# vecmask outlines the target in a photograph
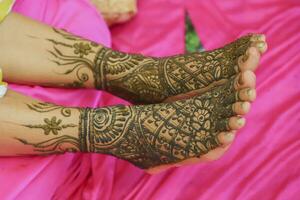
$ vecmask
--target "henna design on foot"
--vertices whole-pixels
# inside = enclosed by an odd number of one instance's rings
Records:
[[[107,48],[103,48],[97,53],[94,73],[95,75],[95,87],[99,89],[104,89],[116,95],[136,103],[158,103],[163,101],[169,97],[190,92],[190,91],[207,88],[214,83],[219,81],[226,80],[235,75],[239,72],[238,65],[238,58],[246,52],[250,45],[251,34],[221,48],[211,51],[196,53],[192,53],[162,58],[147,57],[139,54],[128,54],[117,52]],[[105,76],[105,80],[100,78]]]
[[[80,115],[78,130],[78,137],[68,135],[64,134],[59,136],[54,134],[47,135],[43,141],[33,142],[26,139],[14,138],[26,145],[32,146],[34,151],[42,155],[47,155],[56,153],[73,152],[88,152],[108,154],[126,160],[143,169],[149,169],[160,165],[177,163],[192,158],[197,158],[220,146],[220,142],[218,136],[221,132],[232,130],[228,120],[233,116],[237,115],[234,110],[233,104],[238,101],[238,97],[237,92],[234,87],[234,81],[232,77],[226,84],[217,87],[199,96],[184,100],[177,101],[170,103],[165,103],[145,105],[127,106],[120,105],[116,106],[92,109],[93,108],[78,108]],[[62,107],[45,103],[34,103],[28,106],[29,109],[40,113],[56,111],[64,108]],[[61,125],[57,123],[58,115],[53,121],[55,124],[53,129],[49,127],[49,133]],[[70,113],[70,117],[75,108]]]
[[[229,130],[228,118],[235,115],[231,105],[236,101],[234,93],[233,80],[226,84],[197,97],[186,100],[177,101],[172,103],[167,103],[137,106],[118,106],[93,109],[81,109],[81,113],[79,130],[80,150],[83,152],[92,152],[109,154],[128,161],[141,168],[146,169],[159,165],[179,162],[191,158],[198,157],[219,146],[220,144],[217,137],[220,132]]]
[[[100,46],[95,43],[70,34],[60,30],[52,29],[58,35],[58,39],[45,39],[53,44],[53,48],[48,51],[53,56],[49,59],[65,70],[62,74],[66,75],[74,73],[76,78],[73,82],[63,86],[72,87],[84,87],[93,75],[95,88],[105,90],[113,94],[132,102],[141,104],[146,103],[160,103],[170,97],[202,89],[207,90],[213,86],[224,84],[231,77],[236,75],[239,71],[238,64],[238,60],[240,56],[247,56],[246,51],[251,45],[252,34],[243,37],[221,48],[210,51],[193,53],[159,58],[150,57],[139,54],[128,54]]]

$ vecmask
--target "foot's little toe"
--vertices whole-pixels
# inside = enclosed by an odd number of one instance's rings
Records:
[[[251,42],[261,42],[259,41],[265,42],[266,40],[266,36],[263,34],[253,34],[250,39]]]
[[[235,81],[235,89],[238,90],[245,88],[255,88],[256,82],[256,78],[255,74],[251,71],[248,70],[248,71],[241,72],[236,78]]]
[[[255,71],[258,66],[260,58],[260,54],[259,50],[255,47],[249,47],[246,52],[245,55],[240,56],[238,60],[239,69],[243,72],[247,70]]]

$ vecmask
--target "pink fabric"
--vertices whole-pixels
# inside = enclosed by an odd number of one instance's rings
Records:
[[[71,196],[75,199],[107,199],[110,195],[109,191],[112,186],[111,182],[115,169],[116,159],[111,157],[94,154],[74,154],[68,153],[64,155],[57,155],[46,157],[36,157],[0,158],[0,199],[66,199]],[[110,33],[103,19],[88,1],[82,0],[17,0],[14,7],[14,11],[59,28],[63,28],[73,33],[103,44],[107,46],[111,46]],[[106,93],[93,90],[68,90],[48,88],[13,85],[11,83],[10,88],[41,100],[69,106],[87,106],[94,107],[126,102]]]
[[[184,32],[184,7],[188,10],[206,49],[213,49],[247,32],[262,32],[268,36],[269,50],[264,56],[257,72],[257,81],[258,97],[247,117],[248,125],[239,132],[236,139],[228,152],[218,161],[173,169],[158,175],[151,176],[125,162],[108,156],[93,154],[69,154],[47,157],[0,158],[0,193],[1,199],[52,199],[142,199],[283,199],[298,199],[300,195],[300,130],[299,125],[300,117],[300,88],[299,83],[300,77],[300,32],[300,4],[298,0],[281,1],[271,0],[260,1],[256,0],[219,1],[215,0],[207,1],[191,0],[139,0],[139,13],[131,22],[112,28],[113,47],[124,51],[139,52],[149,55],[162,56],[183,52]],[[20,0],[15,8],[17,11],[56,26],[64,27],[68,30],[99,42],[106,33],[99,35],[105,28],[101,19],[84,0],[41,0],[33,6],[30,0]],[[15,89],[37,98],[65,105],[96,106],[118,103],[123,101],[106,94],[92,90],[67,90],[47,89],[38,87],[14,86]]]

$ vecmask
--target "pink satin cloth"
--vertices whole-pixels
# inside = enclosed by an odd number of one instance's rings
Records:
[[[203,199],[207,200],[234,199],[252,200],[263,199],[299,199],[300,193],[300,87],[299,83],[300,79],[300,2],[296,0],[279,1],[275,0],[259,1],[255,0],[219,1],[179,0],[139,0],[139,13],[133,20],[125,24],[112,28],[112,43],[114,48],[129,52],[136,52],[156,56],[164,56],[184,52],[184,9],[187,9],[206,49],[216,48],[248,32],[265,33],[267,37],[269,49],[262,59],[257,72],[257,100],[253,103],[251,111],[247,116],[247,126],[237,133],[236,139],[224,156],[217,161],[172,169],[154,176],[149,175],[126,162],[106,155],[71,153],[44,157],[0,158],[0,199],[137,199],[171,200],[176,199]],[[110,45],[109,33],[102,19],[87,1],[81,0],[41,0],[37,1],[27,0],[19,0],[13,10],[56,27],[64,28],[76,34],[106,45]],[[67,90],[13,85],[12,89],[42,100],[64,105],[77,106],[103,106],[126,102],[103,92],[92,90]]]

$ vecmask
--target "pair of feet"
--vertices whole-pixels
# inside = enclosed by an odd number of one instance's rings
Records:
[[[141,105],[125,106],[116,106],[93,109],[80,109],[79,135],[74,138],[74,148],[64,148],[69,145],[62,142],[54,148],[61,147],[62,150],[102,153],[110,154],[130,162],[146,170],[150,173],[155,173],[171,167],[217,159],[227,150],[235,137],[236,131],[245,125],[244,115],[250,111],[250,103],[256,98],[254,71],[257,67],[261,54],[265,52],[267,47],[264,36],[255,34],[245,36],[221,48],[211,51],[187,54],[161,58],[154,58],[136,54],[127,54],[106,48],[58,30],[53,31],[58,35],[57,40],[47,39],[47,41],[53,44],[53,50],[48,50],[51,56],[50,60],[64,69],[69,68],[64,75],[76,72],[75,80],[66,86],[80,87],[86,85],[93,88],[92,83],[88,76],[93,75],[94,86]],[[24,144],[32,145],[24,140],[19,140]]]
[[[128,135],[132,134],[141,135],[147,142],[149,152],[140,153],[139,158],[128,157],[112,154],[129,161],[151,173],[156,173],[174,166],[179,166],[218,159],[228,150],[236,135],[236,131],[244,126],[246,122],[243,116],[249,112],[251,104],[256,98],[256,78],[254,72],[258,65],[261,56],[267,49],[265,35],[253,34],[245,36],[222,48],[207,52],[187,54],[158,60],[160,68],[157,74],[159,81],[151,71],[155,71],[154,64],[157,60],[145,61],[137,66],[132,72],[115,79],[111,78],[107,88],[113,93],[120,94],[120,90],[129,90],[124,97],[139,103],[159,103],[155,104],[134,106],[128,112],[135,113],[137,120],[132,124],[139,124],[138,128],[134,125],[127,129]],[[105,62],[109,72],[109,63]],[[134,55],[130,59],[134,61]],[[140,59],[138,54],[136,60]],[[158,87],[153,87],[154,83]]]
[[[251,103],[256,97],[255,83],[256,79],[254,72],[258,65],[261,54],[266,51],[267,47],[264,35],[253,34],[242,37],[222,48],[211,51],[160,58],[147,57],[139,54],[128,54],[105,48],[93,50],[96,54],[94,67],[89,67],[93,71],[95,88],[102,89],[135,103],[143,105],[109,107],[83,111],[81,116],[80,139],[89,136],[89,140],[85,140],[82,151],[103,153],[110,154],[130,162],[146,170],[150,173],[156,173],[171,167],[217,159],[227,150],[234,139],[237,131],[245,125],[245,120],[243,116],[249,112]],[[77,81],[83,84],[88,78]],[[83,54],[79,59],[86,59]]]

